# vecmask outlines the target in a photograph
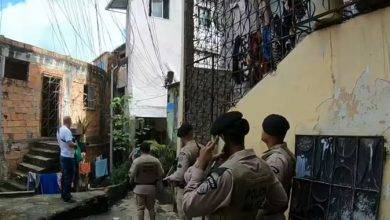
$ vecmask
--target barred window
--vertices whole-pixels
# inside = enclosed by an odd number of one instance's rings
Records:
[[[296,175],[293,182],[290,212],[290,219],[376,219],[378,215],[378,211],[382,181],[384,150],[384,137],[378,137],[331,136],[304,136],[298,135],[296,138]]]
[[[96,108],[96,87],[89,85],[84,85],[84,107],[89,110],[95,110]]]

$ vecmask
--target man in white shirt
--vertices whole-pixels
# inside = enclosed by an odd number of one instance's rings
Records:
[[[72,199],[71,190],[71,184],[74,176],[75,170],[75,161],[74,156],[76,144],[73,141],[73,136],[70,129],[72,122],[71,118],[68,116],[63,117],[63,125],[58,129],[57,134],[57,140],[59,144],[61,153],[60,154],[60,159],[62,174],[61,183],[62,187],[61,196],[64,202],[68,202],[71,203],[76,202]]]

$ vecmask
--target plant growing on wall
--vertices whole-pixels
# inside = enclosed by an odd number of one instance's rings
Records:
[[[85,117],[83,118],[79,117],[76,122],[77,127],[81,133],[81,134],[85,135],[90,125],[91,121],[89,120]]]
[[[114,114],[113,115],[113,134],[114,149],[118,154],[124,156],[120,161],[127,157],[131,149],[130,139],[130,135],[129,130],[131,118],[127,112],[131,98],[128,96],[124,96],[120,97],[116,97],[112,100],[111,105],[113,109]]]
[[[160,161],[162,165],[165,172],[169,172],[168,171],[171,167],[171,166],[175,164],[176,154],[176,146],[175,146],[160,144],[157,141],[153,140],[148,140],[144,142],[146,142],[151,144],[151,154],[158,158]]]

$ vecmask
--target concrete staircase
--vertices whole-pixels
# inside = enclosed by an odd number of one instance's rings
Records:
[[[11,178],[4,182],[0,183],[0,192],[17,191],[27,191],[27,175],[29,171],[37,173],[45,173],[58,172],[60,171],[59,156],[59,147],[57,142],[53,140],[45,140],[33,144],[28,153],[24,157],[22,162],[18,166],[17,170],[11,174]]]

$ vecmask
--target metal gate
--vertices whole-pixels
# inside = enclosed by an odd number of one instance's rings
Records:
[[[336,18],[333,22],[340,22],[358,14],[355,5],[359,1],[343,0],[259,0],[255,1],[247,0],[195,0],[186,2],[186,6],[193,15],[185,26],[191,26],[193,30],[185,33],[188,62],[186,66],[184,112],[185,120],[193,124],[195,136],[203,143],[209,139],[210,125],[217,116],[227,111],[237,103],[247,92],[270,72],[276,69],[277,65],[295,46],[302,38],[313,31],[320,20],[329,22],[329,18]],[[334,16],[336,12],[338,16]]]
[[[210,128],[212,123],[218,115],[226,111],[233,106],[233,89],[234,84],[229,78],[229,73],[224,70],[219,70],[215,68],[214,56],[210,56],[197,61],[197,68],[192,65],[187,66],[186,71],[185,83],[186,87],[185,92],[185,120],[190,123],[191,123],[194,128],[194,133],[200,142],[205,143],[208,141]]]
[[[56,130],[60,123],[59,112],[59,105],[60,91],[61,79],[56,78],[47,76],[43,76],[42,87],[42,107],[41,130],[41,137],[54,137],[56,134]]]

